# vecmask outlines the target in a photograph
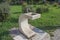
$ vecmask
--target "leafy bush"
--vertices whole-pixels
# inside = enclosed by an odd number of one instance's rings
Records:
[[[5,3],[1,3],[0,6],[0,21],[2,21],[6,19],[7,19],[7,18],[9,14],[9,5],[6,1]]]
[[[33,9],[30,7],[28,6],[23,9],[23,13],[33,12]]]
[[[30,4],[29,6],[25,1],[23,4],[22,2],[22,12],[25,13],[29,12],[33,12],[33,11],[32,7],[33,8]]]
[[[49,10],[49,8],[47,7],[43,8],[42,7],[43,12],[48,12]]]
[[[42,13],[42,12],[41,8],[37,8],[36,11],[36,13]]]
[[[54,7],[58,7],[56,6],[59,4],[55,3],[53,5]]]
[[[41,13],[50,11],[49,10],[49,8],[47,7],[37,7],[36,9],[36,13]]]

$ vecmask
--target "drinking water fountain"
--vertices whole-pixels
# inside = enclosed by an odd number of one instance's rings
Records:
[[[31,13],[26,13],[22,14],[19,18],[19,28],[20,32],[24,34],[27,38],[29,38],[35,35],[35,32],[30,28],[30,24],[28,23],[28,19],[33,20],[37,19],[41,17],[41,14],[35,13],[29,12]]]

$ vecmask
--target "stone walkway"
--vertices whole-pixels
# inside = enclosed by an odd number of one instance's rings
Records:
[[[56,29],[56,31],[54,33],[54,38],[53,36],[52,40],[60,40],[60,29]]]
[[[13,39],[14,40],[50,40],[50,35],[47,33],[37,28],[33,27],[30,28],[37,34],[35,35],[31,38],[27,39],[29,38],[25,38],[27,37],[25,36],[21,33],[20,32],[18,29],[19,28],[14,28],[10,29],[10,34]]]

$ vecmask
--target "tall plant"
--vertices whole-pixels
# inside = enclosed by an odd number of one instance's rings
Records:
[[[6,0],[5,1],[1,1],[0,6],[0,21],[2,21],[6,19],[7,19],[7,18],[9,14],[9,2]]]

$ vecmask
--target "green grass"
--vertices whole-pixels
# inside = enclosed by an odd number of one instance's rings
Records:
[[[50,6],[49,9],[50,9],[49,12],[43,13],[41,14],[41,18],[34,20],[30,20],[29,23],[30,23],[36,27],[45,31],[49,33],[50,33],[56,29],[56,28],[60,27],[60,8]],[[9,31],[8,30],[14,27],[18,27],[18,19],[22,11],[21,8],[21,6],[11,6],[10,9],[11,7],[10,11],[10,15],[8,20],[4,22],[3,22],[2,26],[0,22],[0,40],[12,40],[11,36],[10,38]]]
[[[12,40],[12,39],[9,34],[9,31],[8,30],[14,27],[18,27],[18,20],[19,16],[21,13],[21,6],[11,6],[10,9],[11,7],[10,11],[10,15],[8,19],[9,20],[7,20],[4,22],[2,23],[4,24],[0,23],[0,40]],[[2,24],[2,25],[1,26],[1,24]]]

